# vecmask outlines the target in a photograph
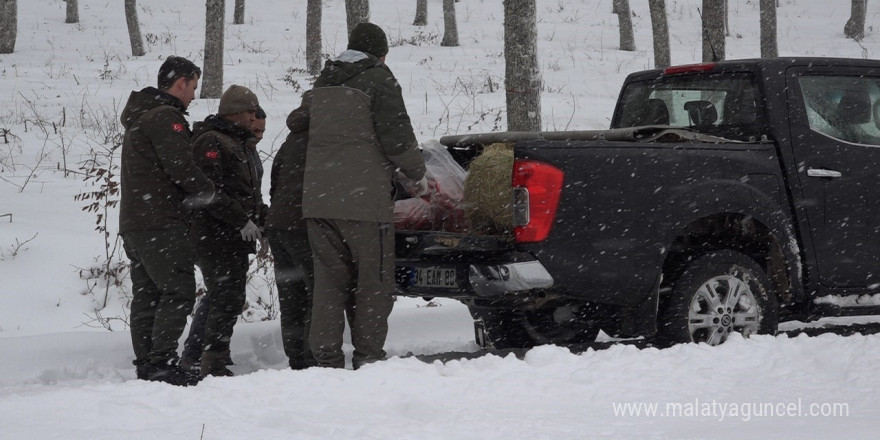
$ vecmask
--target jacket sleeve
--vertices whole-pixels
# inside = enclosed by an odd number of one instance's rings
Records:
[[[249,219],[245,211],[240,204],[228,195],[224,187],[224,171],[223,164],[225,160],[233,160],[228,155],[233,153],[224,150],[219,140],[210,132],[197,138],[194,143],[192,153],[195,161],[201,169],[214,183],[217,189],[214,201],[204,209],[213,217],[237,229],[244,227]]]
[[[281,148],[277,151],[273,160],[270,172],[270,188],[269,192],[270,202],[271,202],[277,189],[278,181],[278,176],[283,165],[284,160],[283,156],[284,150],[284,144],[282,144]]]
[[[391,73],[385,69],[375,69],[382,72],[381,80],[377,82],[375,86],[372,106],[375,132],[386,157],[399,168],[408,177],[413,180],[419,180],[425,175],[425,163],[412,127],[410,119],[406,110],[401,88]]]
[[[307,91],[303,96],[301,106],[293,110],[289,115],[286,121],[288,127],[292,133],[299,133],[308,130],[310,117],[309,103],[311,98],[311,91]]]
[[[186,193],[185,203],[191,207],[200,207],[210,204],[215,194],[215,186],[212,182],[193,161],[188,124],[183,115],[176,111],[169,109],[158,112],[145,131],[150,139],[158,157],[163,170],[170,179]]]

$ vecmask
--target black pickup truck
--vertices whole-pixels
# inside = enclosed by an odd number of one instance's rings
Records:
[[[397,279],[399,295],[455,298],[466,304],[475,320],[478,340],[499,348],[524,347],[539,344],[593,342],[600,328],[614,337],[646,337],[660,345],[687,342],[722,343],[731,332],[774,334],[781,320],[880,313],[880,61],[824,58],[730,60],[631,73],[624,82],[609,130],[529,133],[511,132],[447,136],[440,140],[464,167],[490,142],[515,142],[513,179],[514,233],[493,237],[435,231],[397,231]]]

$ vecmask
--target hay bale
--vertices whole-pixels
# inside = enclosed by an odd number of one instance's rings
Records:
[[[485,147],[483,153],[471,162],[464,184],[465,213],[472,233],[488,235],[509,235],[513,228],[513,206],[512,175],[514,160],[513,149],[514,143],[494,143]]]

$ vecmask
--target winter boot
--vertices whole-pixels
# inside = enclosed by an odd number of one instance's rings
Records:
[[[188,371],[192,371],[197,373],[200,372],[200,359],[181,358],[178,364],[183,369]]]
[[[203,378],[209,375],[221,377],[219,376],[234,376],[233,372],[227,368],[227,360],[229,357],[229,350],[219,352],[209,351],[204,351],[201,358],[201,366],[200,375]]]
[[[159,364],[146,364],[137,367],[137,377],[141,380],[162,382],[178,386],[191,386],[195,385],[199,382],[200,378],[196,372],[188,371],[177,365]]]
[[[289,364],[291,369],[296,370],[302,370],[317,366],[318,364],[311,355],[310,353],[302,357],[297,357],[289,359]]]

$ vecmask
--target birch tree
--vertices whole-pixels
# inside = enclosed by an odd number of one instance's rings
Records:
[[[443,0],[444,31],[444,35],[440,46],[459,46],[459,41],[457,27],[455,7],[455,0]]]
[[[777,40],[777,24],[776,9],[777,7],[776,0],[760,0],[760,42],[761,58],[775,58],[778,56]]]
[[[507,123],[509,131],[527,131],[536,132],[541,131],[541,119],[540,100],[541,78],[538,62],[537,49],[536,0],[504,0],[504,41]]]
[[[620,44],[620,50],[629,51],[635,51],[634,32],[632,22],[632,17],[630,9],[629,0],[613,0],[614,8],[618,17],[619,24]]]
[[[306,31],[306,48],[307,70],[310,75],[316,75],[320,72],[322,65],[322,42],[321,38],[322,0],[307,0]]]
[[[725,41],[724,18],[724,9],[725,2],[714,0],[703,0],[701,13],[702,19],[702,60],[706,62],[725,60]]]
[[[225,0],[206,0],[206,29],[204,59],[203,78],[200,98],[220,98],[222,94],[223,82],[223,59],[224,37],[225,5]]]
[[[237,25],[244,24],[245,10],[245,0],[235,0],[234,8],[234,12],[233,23]]]
[[[346,11],[347,29],[349,35],[356,24],[363,22],[369,22],[370,16],[369,0],[345,0]]]
[[[125,0],[124,4],[126,20],[130,41],[133,56],[141,56],[145,55],[145,51],[138,20],[136,0]]]
[[[864,38],[864,31],[866,18],[867,0],[852,0],[851,7],[851,16],[845,25],[844,30],[845,37],[859,41]]]
[[[78,0],[66,0],[66,18],[65,23],[71,24],[72,23],[79,23],[78,6]]]
[[[416,12],[413,24],[415,26],[427,26],[427,17],[428,13],[427,8],[427,0],[416,0]]]
[[[0,0],[0,54],[4,54],[13,53],[16,41],[17,33],[17,4],[16,0]]]
[[[665,3],[665,0],[649,0],[649,7],[652,25],[653,39],[654,61],[655,68],[664,68],[671,65],[669,34]]]

